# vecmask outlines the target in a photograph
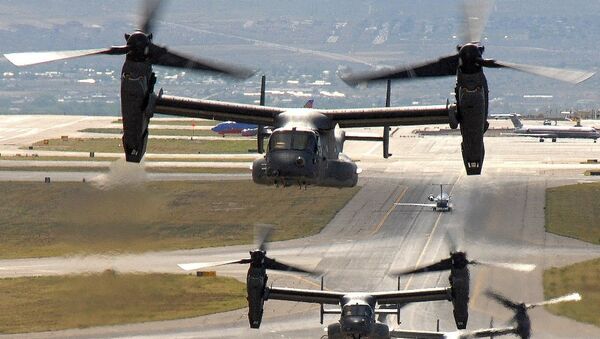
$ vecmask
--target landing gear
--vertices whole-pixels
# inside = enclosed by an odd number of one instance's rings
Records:
[[[544,140],[545,139],[541,138],[540,137],[539,142],[544,142]]]
[[[552,138],[552,142],[556,142],[557,139],[556,138]]]

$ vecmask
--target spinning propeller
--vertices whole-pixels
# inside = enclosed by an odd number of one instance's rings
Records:
[[[515,314],[511,321],[511,322],[516,323],[516,327],[512,328],[512,332],[508,333],[513,333],[524,339],[530,338],[531,334],[531,324],[529,316],[527,312],[530,309],[540,306],[572,301],[577,301],[581,300],[581,296],[579,293],[575,293],[533,304],[519,303],[514,302],[503,296],[493,291],[487,291],[485,295],[495,300],[503,306],[512,310]]]
[[[162,46],[153,43],[153,27],[160,8],[163,2],[159,0],[146,0],[144,4],[142,21],[137,30],[130,34],[125,34],[126,45],[114,46],[107,48],[80,50],[35,52],[5,54],[6,58],[16,66],[24,66],[94,55],[126,55],[127,60],[137,62],[144,62],[155,65],[220,73],[239,78],[247,78],[254,74],[253,70],[208,59],[188,57],[182,54],[173,52]]]
[[[406,79],[428,77],[455,76],[459,71],[466,74],[472,74],[480,72],[484,68],[506,68],[576,84],[590,78],[594,73],[590,72],[505,62],[493,59],[484,59],[482,55],[485,49],[481,42],[481,38],[494,2],[490,0],[466,0],[463,4],[463,12],[464,18],[461,37],[463,42],[457,46],[457,53],[452,55],[442,57],[436,60],[410,66],[383,68],[378,70],[353,73],[349,71],[339,76],[343,81],[352,86],[367,82],[388,79]]]
[[[397,276],[430,272],[436,272],[454,269],[463,269],[470,265],[481,265],[509,269],[524,272],[529,272],[535,269],[536,266],[532,264],[508,263],[501,263],[476,260],[469,260],[465,251],[457,250],[458,247],[454,238],[453,238],[449,232],[447,239],[450,243],[450,253],[449,257],[428,265],[415,268],[410,270],[406,270],[391,272],[390,275]]]
[[[179,267],[187,271],[202,269],[202,268],[220,266],[234,264],[250,264],[250,268],[262,268],[272,270],[293,272],[306,273],[316,275],[316,272],[297,267],[277,261],[267,256],[267,247],[266,245],[272,233],[272,228],[264,226],[260,227],[257,227],[255,237],[256,249],[249,251],[250,255],[250,258],[218,262],[200,263],[178,264]]]

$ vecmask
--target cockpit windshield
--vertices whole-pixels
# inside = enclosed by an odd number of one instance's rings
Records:
[[[314,133],[307,131],[298,131],[293,130],[289,131],[277,131],[272,134],[269,143],[269,150],[304,150],[311,149],[315,148],[316,144],[316,137]]]
[[[342,314],[345,316],[360,316],[371,317],[372,315],[372,310],[370,306],[366,305],[348,305],[343,308]]]

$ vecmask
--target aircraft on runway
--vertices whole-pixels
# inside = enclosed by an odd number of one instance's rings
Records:
[[[161,1],[147,1],[145,13],[141,28],[131,34],[126,34],[127,45],[90,50],[22,53],[4,54],[16,66],[22,66],[92,55],[126,55],[121,76],[121,111],[123,123],[123,146],[127,162],[140,162],[146,150],[148,135],[148,124],[154,113],[248,123],[258,125],[257,140],[257,149],[261,154],[264,149],[264,126],[274,126],[265,157],[254,161],[252,172],[254,182],[260,184],[289,186],[293,184],[338,187],[351,187],[356,186],[360,170],[355,163],[342,153],[345,140],[379,141],[383,143],[383,158],[389,157],[389,125],[416,125],[449,123],[456,115],[456,105],[390,107],[390,91],[388,86],[386,107],[378,108],[332,109],[320,110],[307,108],[293,109],[264,106],[264,97],[261,93],[261,105],[251,105],[162,95],[162,90],[157,94],[153,93],[156,79],[152,66],[158,65],[214,72],[245,79],[253,74],[252,70],[219,62],[182,56],[153,43],[152,25]],[[338,128],[383,126],[383,137],[356,137],[348,136]],[[261,92],[265,92],[263,82]]]
[[[323,280],[321,280],[321,290],[282,288],[268,286],[266,269],[310,273],[316,273],[276,261],[266,256],[267,249],[265,244],[271,234],[271,229],[262,227],[257,237],[257,249],[250,252],[250,258],[223,262],[182,264],[178,266],[185,270],[194,270],[209,267],[232,264],[250,264],[247,275],[248,311],[249,324],[251,328],[260,328],[265,300],[282,300],[321,304],[321,324],[324,314],[340,314],[339,321],[328,326],[328,338],[332,339],[341,338],[390,338],[388,325],[377,322],[376,314],[398,314],[401,306],[406,303],[445,300],[452,302],[454,309],[454,315],[458,329],[465,329],[468,317],[468,299],[469,281],[457,278],[450,279],[450,287],[402,291],[374,292],[347,292],[327,291],[323,290]],[[338,305],[339,308],[325,310],[323,304]],[[396,310],[377,307],[382,305],[396,305]]]
[[[256,136],[258,132],[258,125],[242,123],[240,123],[233,121],[226,121],[218,124],[211,128],[212,131],[222,135],[223,137],[227,134],[240,134],[243,136]],[[314,99],[309,99],[302,108],[313,108]]]
[[[432,194],[429,195],[428,198],[429,201],[434,202],[429,204],[423,203],[395,203],[396,206],[411,206],[430,207],[433,211],[437,211],[446,212],[452,210],[452,205],[450,202],[451,196],[443,191],[443,184],[439,184],[440,188],[440,193],[436,197]]]
[[[487,291],[486,295],[495,300],[505,307],[510,309],[515,312],[515,316],[511,320],[515,325],[511,327],[495,328],[490,328],[471,331],[441,332],[417,331],[409,331],[397,330],[389,332],[391,336],[398,338],[443,339],[445,338],[462,339],[488,337],[492,338],[497,336],[508,335],[515,335],[523,339],[529,339],[531,336],[531,321],[527,312],[530,309],[540,306],[571,301],[578,301],[582,299],[578,293],[574,293],[534,304],[516,303],[501,295],[495,292]]]
[[[481,43],[483,31],[489,14],[492,8],[493,1],[475,1],[464,1],[463,9],[465,20],[462,44],[457,46],[457,53],[440,59],[406,67],[385,68],[358,73],[354,73],[347,71],[340,74],[342,80],[353,86],[363,83],[388,79],[411,79],[427,77],[456,76],[455,96],[457,104],[456,109],[450,112],[450,127],[455,130],[459,125],[463,140],[461,146],[464,164],[468,175],[480,175],[485,153],[483,137],[488,128],[488,108],[489,102],[487,81],[483,71],[484,68],[507,68],[577,84],[591,77],[595,73],[505,62],[492,59],[484,59],[482,55],[485,48]]]
[[[600,133],[593,127],[574,126],[553,126],[549,125],[537,126],[529,126],[523,125],[519,118],[515,115],[511,115],[511,121],[515,127],[514,134],[520,136],[538,137],[540,142],[544,142],[546,138],[551,139],[553,143],[559,138],[584,139],[593,139],[595,144],[600,137]]]

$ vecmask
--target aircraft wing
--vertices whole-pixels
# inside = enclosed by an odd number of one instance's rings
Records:
[[[556,134],[542,133],[536,133],[538,134],[530,133],[514,133],[513,135],[519,136],[536,137],[552,138],[556,138],[557,136]]]
[[[420,339],[428,339],[447,338],[445,334],[441,332],[425,331],[409,331],[397,330],[393,330],[389,332],[391,338],[397,338]]]
[[[418,203],[394,203],[394,205],[399,206],[411,206],[428,207],[437,207],[437,204]]]
[[[488,329],[484,329],[472,331],[439,332],[429,331],[414,331],[396,330],[390,331],[390,337],[395,338],[422,339],[435,339],[439,338],[452,339],[459,339],[492,337],[516,333],[516,328],[490,328]]]
[[[229,120],[238,122],[255,124],[260,125],[274,125],[275,117],[286,109],[266,106],[254,105],[190,98],[162,95],[157,98],[156,102],[155,113],[188,117],[210,119],[225,121]]]
[[[282,288],[266,287],[265,300],[273,299],[274,300],[281,300],[310,303],[327,304],[332,304],[336,305],[339,304],[341,299],[345,294],[340,292],[317,290],[302,289]]]
[[[287,109],[283,108],[199,99],[161,95],[156,100],[155,112],[162,114],[227,121],[231,121],[274,126],[275,117]],[[366,108],[348,109],[316,110],[327,116],[342,127],[360,127],[433,124],[445,124],[449,122],[449,112],[456,109],[454,105],[435,105],[433,106],[419,106],[397,107]]]
[[[342,128],[357,127],[366,127],[387,126],[410,125],[443,124],[449,124],[449,111],[456,110],[456,105],[434,105],[430,106],[385,107],[373,108],[341,109],[323,110],[319,110],[324,114],[330,118]]]
[[[452,300],[451,292],[451,288],[432,288],[430,289],[426,289],[403,291],[377,292],[371,294],[379,304],[402,304],[416,302],[423,302],[443,300]]]

